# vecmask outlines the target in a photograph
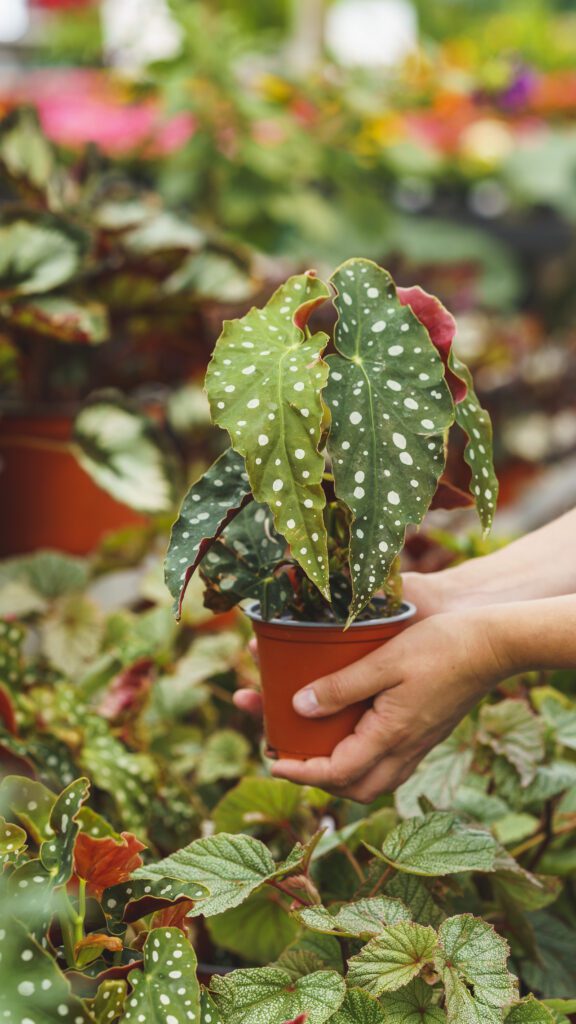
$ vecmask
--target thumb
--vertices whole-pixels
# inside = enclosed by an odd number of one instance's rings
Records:
[[[336,671],[313,682],[296,693],[293,698],[293,707],[300,714],[306,717],[321,717],[330,715],[350,705],[371,697],[383,690],[396,686],[401,682],[402,676],[401,663],[398,654],[399,648],[394,646],[394,641],[390,640],[386,644],[345,668]]]

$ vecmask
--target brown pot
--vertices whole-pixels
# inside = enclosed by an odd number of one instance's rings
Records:
[[[41,415],[19,416],[10,414],[0,417],[0,557],[21,554],[44,548],[51,548],[77,555],[87,554],[95,548],[106,533],[128,526],[146,523],[146,518],[118,502],[97,486],[77,462],[72,445],[73,417],[64,415]]]
[[[259,616],[259,606],[256,602],[244,609],[252,621],[258,642],[258,652],[263,694],[265,729],[271,757],[303,760],[317,756],[329,756],[339,742],[353,731],[369,702],[355,704],[331,716],[320,719],[307,719],[297,714],[292,705],[292,697],[302,687],[327,674],[350,665],[400,633],[409,623],[416,611],[414,605],[404,602],[401,613],[393,617],[354,623],[345,631],[343,626],[281,619],[266,622]]]

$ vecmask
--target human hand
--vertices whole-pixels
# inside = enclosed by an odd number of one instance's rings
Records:
[[[513,670],[500,647],[491,641],[491,609],[474,609],[433,615],[415,624],[371,654],[345,669],[316,681],[294,697],[295,710],[307,717],[324,717],[358,701],[373,697],[373,705],[363,716],[352,734],[339,743],[330,757],[311,758],[307,761],[279,760],[272,768],[273,775],[298,783],[317,786],[340,796],[369,803],[384,791],[393,790],[408,778],[428,751],[444,739],[483,695]],[[259,710],[259,695],[245,692],[236,702],[253,713]]]

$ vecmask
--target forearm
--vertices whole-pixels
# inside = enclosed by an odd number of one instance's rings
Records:
[[[456,607],[462,602],[471,604],[522,601],[576,593],[576,509],[492,554],[469,561],[433,576],[446,591],[448,602],[452,593]]]
[[[524,602],[517,602],[497,607],[491,606],[477,610],[497,661],[501,663],[504,676],[524,671],[543,669],[576,669],[576,594]]]

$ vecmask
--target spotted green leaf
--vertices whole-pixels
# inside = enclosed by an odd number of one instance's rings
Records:
[[[165,567],[165,581],[174,599],[179,614],[186,589],[192,575],[206,553],[228,524],[251,498],[250,488],[243,458],[229,448],[188,491],[181,506],[178,518],[173,526]]]
[[[482,407],[475,392],[471,373],[463,362],[451,351],[449,361],[450,369],[467,384],[467,393],[465,399],[456,405],[456,422],[468,437],[464,457],[472,472],[470,489],[475,501],[479,516],[486,533],[492,524],[497,502],[499,486],[493,463],[492,427],[489,415]]]
[[[321,392],[326,383],[328,368],[321,356],[328,339],[322,332],[310,336],[305,326],[311,311],[328,297],[328,288],[310,273],[291,278],[277,290],[263,309],[252,308],[243,318],[225,323],[207,372],[206,383],[213,420],[229,432],[233,447],[246,458],[246,469],[256,501],[267,503],[273,513],[275,526],[291,545],[293,556],[324,595],[329,598],[327,538],[323,517],[325,497],[321,484],[324,470],[324,458],[318,451],[323,413]]]
[[[400,303],[390,274],[369,260],[353,259],[340,266],[331,279],[337,291],[335,302],[339,317],[335,332],[336,355],[328,357],[330,376],[325,396],[333,418],[327,445],[332,461],[336,494],[351,510],[350,559],[353,594],[349,619],[355,618],[388,577],[394,559],[402,547],[407,524],[420,522],[428,509],[444,467],[444,444],[447,430],[454,421],[454,405],[445,380],[443,363],[427,332],[409,307]]]
[[[334,971],[318,971],[300,978],[295,981],[289,973],[279,968],[269,967],[235,971],[226,977],[215,977],[212,981],[211,989],[220,1013],[226,1024],[268,1024],[292,1020],[301,1014],[307,1014],[307,1024],[324,1024],[343,1003],[346,991],[344,979]]]
[[[400,922],[383,929],[378,936],[370,940],[360,953],[349,960],[348,980],[351,985],[363,988],[375,996],[379,996],[384,992],[399,989],[420,973],[422,967],[432,959],[436,946],[436,933],[432,928],[411,922]]]
[[[143,970],[133,970],[128,979],[133,988],[126,1010],[121,1019],[121,1024],[127,1024],[142,1019],[160,1024],[187,1024],[191,1021],[199,1022],[200,1018],[200,990],[196,975],[197,962],[195,952],[179,928],[158,928],[151,930],[144,946]]]
[[[96,1020],[97,1024],[110,1024],[118,1019],[123,1009],[127,991],[127,985],[125,981],[121,980],[103,981],[99,987],[92,1009],[92,1012]]]
[[[7,822],[4,818],[0,816],[0,865],[6,864],[14,861],[20,851],[24,849],[27,841],[27,837],[26,833],[23,829],[11,822]]]
[[[200,1007],[201,1009],[200,1024],[223,1024],[215,1004],[207,990],[203,989],[201,996],[201,1002]]]
[[[70,985],[61,972],[52,956],[47,954],[28,933],[24,925],[15,918],[3,916],[0,929],[0,1019],[22,1024],[36,1022],[44,1024],[54,1024],[65,1019],[76,1024],[90,1024],[94,1019],[85,1008],[83,1002],[71,993]]]
[[[45,868],[51,872],[54,885],[60,885],[69,880],[72,874],[74,845],[80,828],[76,818],[89,793],[90,785],[86,778],[80,778],[69,785],[58,797],[52,809],[49,822],[53,835],[42,844],[40,851],[40,858]]]
[[[114,736],[104,726],[100,729],[90,719],[90,726],[80,758],[81,767],[92,780],[94,785],[108,793],[117,805],[121,814],[124,827],[141,835],[149,812],[151,788],[151,784],[156,774],[156,766],[151,756],[146,753],[132,753]]]
[[[105,888],[102,899],[102,908],[108,919],[109,930],[115,934],[124,934],[126,923],[132,923],[153,912],[167,908],[183,901],[195,901],[204,899],[209,895],[208,890],[196,882],[182,883],[170,878],[155,878],[148,880],[133,880]]]
[[[381,998],[386,1024],[441,1024],[446,1021],[445,1011],[433,1003],[434,997],[434,989],[420,978],[415,978],[406,986],[393,993],[385,993]]]
[[[326,933],[361,938],[367,938],[377,935],[388,925],[411,920],[411,914],[400,900],[384,896],[377,896],[370,898],[361,899],[341,906],[335,914],[320,906],[302,910],[297,913],[298,918],[310,929]]]
[[[238,906],[256,889],[277,873],[277,868],[266,846],[250,836],[220,833],[193,842],[183,849],[156,863],[139,868],[132,876],[137,879],[173,878],[181,882],[197,882],[209,890],[210,896],[192,910],[190,916],[204,915],[208,917]]]
[[[529,995],[514,1005],[507,1013],[505,1017],[506,1024],[554,1024],[555,1016],[547,1006],[543,1003],[538,1001],[533,995]],[[576,1005],[573,1005],[572,1010],[576,1009]]]
[[[40,843],[53,835],[50,823],[50,815],[57,796],[41,783],[21,776],[13,775],[6,775],[0,784],[0,814],[17,818],[36,843]]]
[[[508,699],[495,704],[482,707],[480,713],[480,728],[478,736],[481,742],[491,747],[496,753],[506,757],[519,773],[523,786],[527,786],[535,777],[537,766],[544,758],[544,722],[531,711],[527,703],[518,700]]]
[[[341,1007],[330,1020],[332,1024],[388,1024],[388,1018],[379,1002],[365,991],[358,989],[349,989]]]
[[[376,850],[371,851],[400,871],[423,876],[447,875],[471,870],[492,871],[499,846],[489,832],[464,824],[455,814],[448,812],[433,812],[420,817],[404,821],[388,835],[380,852]]]
[[[502,1021],[501,1008],[510,1003],[517,997],[517,980],[507,969],[509,949],[505,940],[497,934],[490,924],[469,914],[464,914],[449,918],[440,925],[438,934],[439,945],[435,960],[435,966],[445,987],[448,1022],[458,1023]]]

